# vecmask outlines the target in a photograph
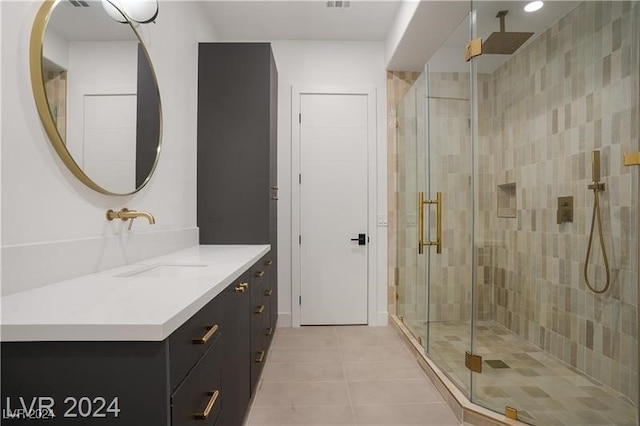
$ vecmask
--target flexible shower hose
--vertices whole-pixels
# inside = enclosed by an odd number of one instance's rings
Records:
[[[590,234],[588,244],[584,268],[584,276],[587,287],[595,293],[600,294],[608,290],[610,283],[610,273],[608,260],[604,240],[600,210],[598,189],[594,189],[594,204],[592,217]],[[599,238],[602,251],[603,259],[605,268],[606,278],[605,287],[598,291],[589,281],[588,276],[588,267],[594,231],[596,216],[598,221]]]

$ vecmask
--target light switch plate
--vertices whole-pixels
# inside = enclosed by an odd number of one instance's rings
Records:
[[[388,226],[388,216],[386,215],[378,215],[377,225],[380,227],[384,227]]]

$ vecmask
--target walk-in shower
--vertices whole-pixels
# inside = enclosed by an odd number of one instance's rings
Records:
[[[437,52],[397,106],[397,181],[392,224],[396,222],[394,260],[397,320],[412,340],[422,347],[428,363],[472,403],[495,412],[497,418],[506,415],[535,425],[638,425],[638,303],[640,167],[624,167],[623,154],[640,151],[640,2],[595,1],[573,2],[546,2],[540,12],[523,12],[524,2],[488,2],[472,2],[469,15]],[[534,33],[510,55],[485,53],[465,63],[464,46],[471,38],[488,38],[495,29],[496,13],[508,10],[509,29]],[[571,210],[565,218],[564,206]]]

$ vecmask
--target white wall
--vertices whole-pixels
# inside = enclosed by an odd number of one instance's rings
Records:
[[[392,25],[387,35],[385,43],[385,64],[388,64],[392,59],[398,48],[405,33],[419,5],[419,2],[415,0],[403,0],[397,12]]]
[[[197,92],[197,41],[214,41],[218,38],[197,2],[175,2],[161,1],[158,22],[141,27],[142,36],[148,43],[149,52],[157,74],[163,106],[164,130],[162,153],[155,177],[141,192],[133,196],[119,197],[101,195],[85,187],[63,165],[46,137],[35,108],[29,75],[28,46],[32,23],[41,2],[23,1],[1,1],[0,5],[1,15],[1,56],[2,172],[2,294],[8,294],[68,278],[98,271],[192,245],[197,243],[196,214],[196,124]],[[122,224],[105,221],[105,213],[108,208],[118,209],[124,206],[153,212],[157,223],[152,227],[140,220],[134,224],[132,232],[127,233]]]
[[[377,215],[387,215],[386,196],[386,90],[385,49],[384,43],[370,42],[320,42],[298,41],[273,41],[272,46],[279,74],[278,113],[278,168],[279,206],[278,214],[279,302],[280,326],[287,326],[291,325],[292,293],[292,268],[291,261],[292,253],[291,236],[292,210],[291,199],[292,185],[291,172],[292,168],[291,155],[291,95],[292,87],[317,88],[355,88],[370,87],[377,91],[376,107],[377,149],[377,180],[369,183],[377,188]],[[376,281],[376,317],[369,320],[371,325],[384,325],[387,320],[387,285],[386,280],[387,246],[387,228],[373,225],[376,234],[371,237],[377,239],[377,277],[370,277]]]
[[[68,48],[69,50],[68,42],[56,32],[50,29],[47,34],[43,47],[43,57],[53,62],[60,67],[67,69],[68,67]]]

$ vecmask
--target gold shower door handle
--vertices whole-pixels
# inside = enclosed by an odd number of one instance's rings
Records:
[[[419,235],[418,244],[418,250],[419,254],[423,254],[425,245],[429,246],[436,245],[436,254],[441,254],[442,248],[442,193],[437,191],[435,200],[425,200],[424,192],[419,192],[418,199],[418,231]],[[436,204],[436,241],[424,241],[424,204]]]

